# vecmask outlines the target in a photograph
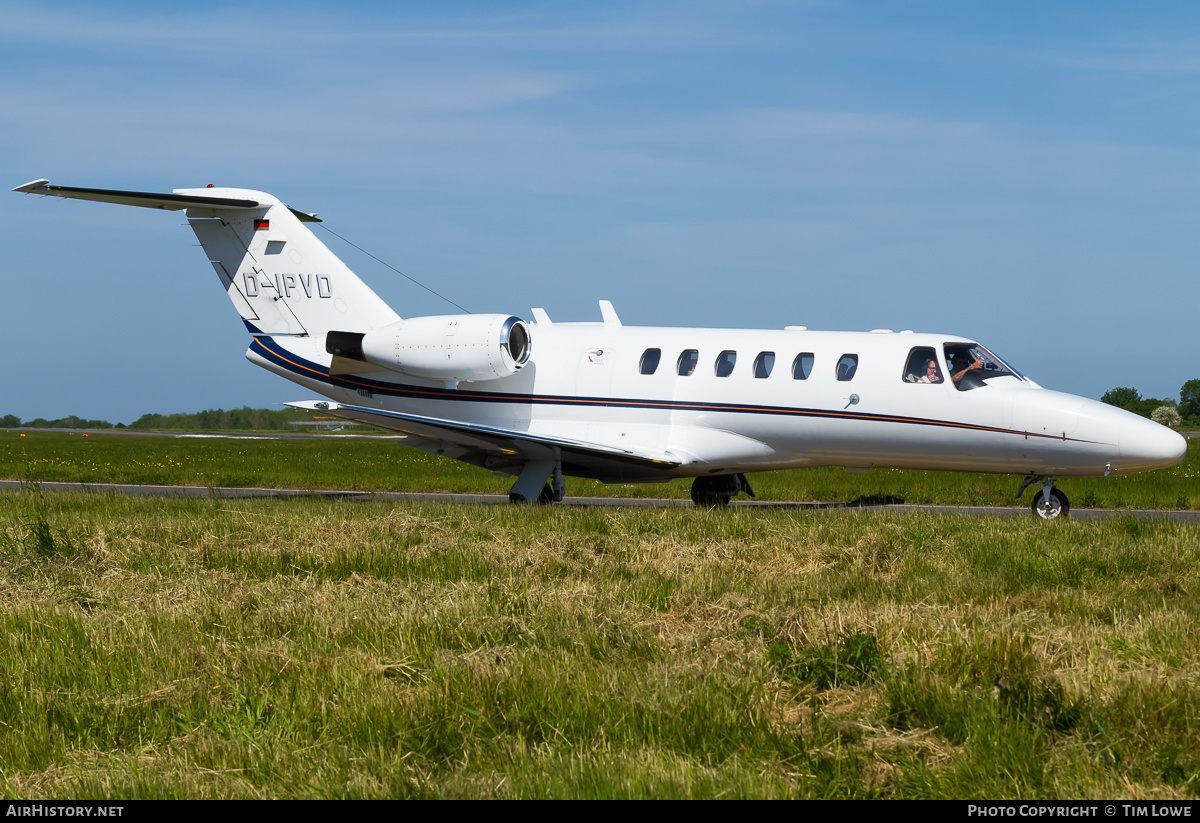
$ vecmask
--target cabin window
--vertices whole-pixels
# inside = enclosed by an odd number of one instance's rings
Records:
[[[852,380],[855,374],[858,363],[858,354],[844,354],[838,361],[836,373],[838,381],[846,382]]]
[[[717,377],[728,377],[733,371],[737,356],[735,351],[726,350],[721,352],[716,361],[715,366],[715,373]]]
[[[792,366],[792,371],[793,379],[798,380],[806,380],[811,373],[814,361],[814,355],[811,353],[800,353],[794,360]]]
[[[754,377],[760,379],[769,377],[773,369],[775,356],[774,352],[760,352],[754,362]]]
[[[937,360],[935,349],[928,347],[918,347],[911,351],[904,370],[903,381],[911,383],[936,384],[943,383],[945,379]]]
[[[694,371],[698,362],[698,350],[692,349],[684,351],[680,356],[677,365],[677,373],[681,376],[690,376]]]
[[[657,348],[649,348],[643,353],[640,363],[640,373],[644,375],[650,375],[654,374],[660,362],[661,354],[661,350]]]

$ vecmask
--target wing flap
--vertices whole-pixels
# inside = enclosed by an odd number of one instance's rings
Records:
[[[669,453],[652,454],[570,439],[553,437],[483,425],[323,401],[304,401],[286,404],[292,407],[323,412],[338,417],[421,438],[409,444],[431,451],[446,450],[449,456],[508,474],[516,474],[524,463],[534,460],[561,460],[566,474],[612,482],[636,480],[666,480],[682,463]]]

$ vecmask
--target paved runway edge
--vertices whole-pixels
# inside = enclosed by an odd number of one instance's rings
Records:
[[[108,493],[168,497],[254,498],[261,497],[320,497],[330,499],[375,500],[391,502],[428,502],[508,504],[507,494],[470,494],[287,489],[193,486],[177,486],[0,480],[0,490],[38,489],[57,492],[70,491],[98,494]],[[916,512],[1002,517],[1031,516],[1027,506],[1004,507],[858,503],[807,501],[769,501],[739,500],[730,504],[736,508],[787,510],[820,510]],[[1072,508],[1070,517],[1079,520],[1097,520],[1118,517],[1135,517],[1141,519],[1166,519],[1174,522],[1191,523],[1200,522],[1200,511],[1128,509],[1090,509]],[[642,507],[659,508],[692,506],[691,501],[682,499],[590,497],[567,497],[558,505],[608,507]]]

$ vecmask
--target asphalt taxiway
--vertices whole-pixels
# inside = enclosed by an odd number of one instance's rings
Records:
[[[312,497],[369,501],[404,502],[440,502],[464,504],[510,504],[507,495],[489,494],[382,492],[194,486],[174,486],[95,483],[38,482],[0,479],[0,490],[38,489],[55,492],[68,491],[95,494],[125,494],[146,496],[218,498],[222,499]],[[963,514],[982,517],[1032,517],[1029,507],[924,505],[899,503],[735,500],[730,507],[766,510],[820,510],[918,512],[938,514]],[[1097,520],[1126,517],[1189,523],[1200,522],[1200,511],[1129,509],[1093,509],[1071,508],[1070,517],[1079,520]],[[591,507],[629,507],[660,508],[692,506],[691,500],[681,499],[589,497],[566,497],[557,505]]]

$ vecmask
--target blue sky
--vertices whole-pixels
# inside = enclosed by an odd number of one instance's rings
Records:
[[[611,299],[626,324],[936,331],[974,337],[1045,386],[1092,397],[1118,385],[1172,398],[1200,369],[1195,361],[1200,170],[1200,7],[1185,3],[692,2],[564,3],[560,2],[260,3],[0,3],[0,165],[8,188],[42,176],[57,184],[158,191],[210,183],[269,191],[471,311],[519,313],[541,305],[557,320],[599,319],[596,299]],[[71,414],[129,422],[143,413],[279,403],[307,393],[243,360],[247,337],[180,214],[0,193],[4,255],[0,320],[10,359],[0,383],[0,411],[27,419]],[[316,233],[403,316],[457,311],[318,228]]]

